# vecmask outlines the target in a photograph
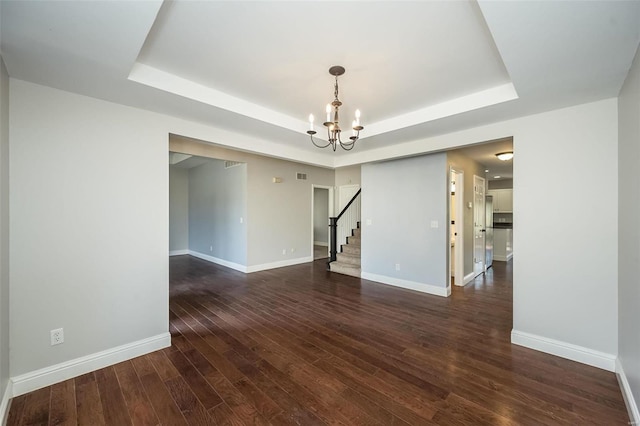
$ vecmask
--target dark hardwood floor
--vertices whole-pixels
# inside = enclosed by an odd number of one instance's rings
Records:
[[[536,425],[627,425],[629,420],[615,374],[510,344],[512,321],[511,263],[497,262],[487,275],[462,288],[455,287],[451,298],[426,295],[327,272],[323,261],[246,275],[187,256],[171,258],[170,323],[173,347],[109,367],[13,399],[8,424],[154,425],[209,424],[231,425],[260,424],[445,425],[515,424]]]

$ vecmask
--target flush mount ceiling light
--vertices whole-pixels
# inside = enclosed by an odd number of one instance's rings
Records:
[[[334,66],[329,69],[329,73],[335,77],[334,94],[334,101],[326,105],[326,120],[323,124],[327,129],[327,137],[328,143],[325,145],[318,144],[314,139],[313,135],[317,133],[314,129],[314,118],[313,114],[309,114],[309,122],[310,128],[307,132],[310,136],[312,142],[316,147],[323,148],[331,146],[334,152],[338,145],[347,151],[351,150],[355,146],[355,142],[359,139],[359,132],[364,129],[360,124],[360,111],[356,110],[355,115],[355,119],[352,123],[352,136],[349,137],[349,141],[343,142],[341,139],[341,129],[339,125],[339,107],[343,104],[338,98],[338,76],[345,74],[345,68],[341,66]]]
[[[498,159],[502,161],[507,161],[512,159],[514,155],[512,151],[508,151],[510,152],[504,152],[496,154],[495,154]]]

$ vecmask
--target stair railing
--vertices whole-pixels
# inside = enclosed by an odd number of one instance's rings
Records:
[[[351,230],[357,227],[357,224],[360,220],[361,209],[359,196],[361,192],[360,188],[349,202],[336,217],[331,217],[329,226],[330,230],[330,256],[329,263],[335,261],[337,258],[337,250],[338,244],[346,244],[346,239],[350,234]],[[344,215],[344,220],[340,222],[339,221]]]

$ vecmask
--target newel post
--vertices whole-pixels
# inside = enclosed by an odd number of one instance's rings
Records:
[[[330,228],[330,258],[329,262],[332,262],[336,260],[337,256],[337,217],[331,217],[329,226]]]

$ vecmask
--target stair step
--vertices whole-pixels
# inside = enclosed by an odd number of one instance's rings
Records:
[[[340,262],[339,261],[335,261],[330,263],[330,270],[333,272],[340,273],[346,275],[354,276],[359,278],[361,270],[359,266],[354,265]]]
[[[361,255],[361,246],[357,245],[346,244],[341,246],[342,250],[342,254],[343,253],[355,254],[359,256]]]
[[[353,236],[360,238],[361,236],[361,229],[359,228],[355,228],[357,229],[353,229]]]
[[[360,254],[348,253],[337,253],[337,261],[341,263],[349,264],[354,265],[360,267],[361,263],[361,258]]]
[[[361,245],[361,239],[360,237],[350,236],[348,237],[347,238],[347,244],[359,246]]]

